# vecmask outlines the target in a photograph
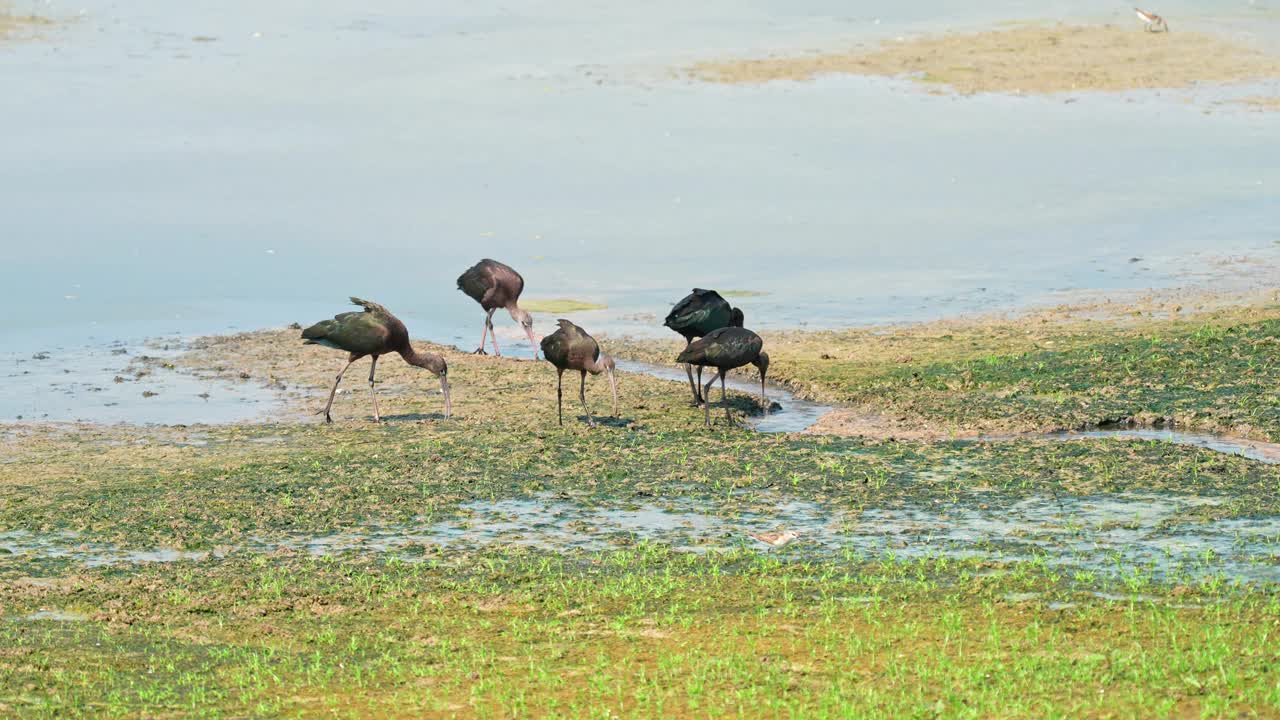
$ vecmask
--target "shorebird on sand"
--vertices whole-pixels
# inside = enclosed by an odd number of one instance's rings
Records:
[[[756,534],[750,534],[751,538],[771,547],[778,548],[785,546],[795,540],[799,537],[799,533],[793,530],[788,530],[779,532],[768,532]]]
[[[1167,23],[1161,16],[1135,7],[1134,9],[1136,14],[1145,24],[1146,31],[1151,32],[1168,32],[1169,30]]]

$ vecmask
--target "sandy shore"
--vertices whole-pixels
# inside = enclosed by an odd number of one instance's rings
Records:
[[[0,41],[31,35],[39,29],[53,24],[51,20],[36,15],[19,13],[15,12],[12,6],[6,3],[0,3]]]
[[[826,74],[849,74],[896,77],[906,75],[921,83],[947,86],[963,94],[990,92],[1022,94],[1046,94],[1076,91],[1115,91],[1186,87],[1196,83],[1232,83],[1280,76],[1280,58],[1211,34],[1180,30],[1169,33],[1146,33],[1135,19],[1135,26],[1107,26],[1031,25],[1005,30],[908,38],[901,42],[888,42],[877,48],[843,50],[802,56],[706,61],[688,68],[692,76],[710,82],[735,84],[764,83],[779,80],[804,81]]]
[[[1252,96],[1236,100],[1236,102],[1245,106],[1251,110],[1257,112],[1280,112],[1280,97],[1272,96]]]

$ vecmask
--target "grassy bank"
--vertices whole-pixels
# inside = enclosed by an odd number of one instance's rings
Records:
[[[877,437],[940,438],[1087,428],[1110,424],[1169,425],[1267,440],[1280,438],[1280,308],[1264,306],[1208,312],[1187,318],[1050,319],[1044,316],[824,332],[765,334],[772,361],[770,375],[805,396],[849,406],[823,421],[816,430]],[[656,360],[673,357],[678,341],[654,343],[619,342],[620,354]]]

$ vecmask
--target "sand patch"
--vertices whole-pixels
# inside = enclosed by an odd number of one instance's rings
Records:
[[[9,4],[0,2],[0,41],[32,35],[41,28],[54,24],[49,19],[29,14],[17,14]]]
[[[1250,96],[1235,101],[1236,103],[1244,106],[1250,110],[1257,112],[1280,112],[1280,97],[1272,96]]]
[[[944,85],[964,94],[987,92],[1023,94],[1045,94],[1075,91],[1116,91],[1184,87],[1201,82],[1230,83],[1280,76],[1280,59],[1213,35],[1191,31],[1148,33],[1138,26],[1029,26],[967,34],[928,36],[887,43],[875,49],[826,52],[813,55],[701,62],[688,69],[692,76],[712,83],[763,83],[779,80],[803,81],[827,74],[849,74],[896,77],[906,75],[919,82]]]

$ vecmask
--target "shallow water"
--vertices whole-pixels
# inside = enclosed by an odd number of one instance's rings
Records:
[[[452,284],[458,273],[481,255],[504,257],[525,274],[529,296],[599,300],[610,308],[574,316],[593,332],[661,333],[656,320],[693,285],[767,292],[739,300],[752,327],[828,326],[911,319],[1025,303],[1065,289],[1134,287],[1168,282],[1212,256],[1270,252],[1279,222],[1280,116],[1211,105],[1218,91],[1045,98],[939,96],[887,79],[845,78],[744,88],[703,85],[670,76],[670,68],[707,57],[827,47],[1020,19],[1081,19],[1137,25],[1129,10],[1076,0],[848,4],[822,0],[601,5],[577,0],[517,6],[486,1],[449,6],[393,0],[369,7],[331,1],[291,4],[82,1],[39,3],[41,14],[75,19],[41,42],[3,45],[0,83],[10,100],[0,122],[7,160],[0,168],[4,252],[0,288],[8,316],[2,365],[52,347],[96,347],[170,333],[195,334],[313,321],[340,311],[350,293],[378,299],[401,314],[418,336],[474,348],[483,316]],[[1270,44],[1280,35],[1280,15],[1271,2],[1170,0],[1160,11],[1181,27],[1210,26]],[[499,332],[515,353],[524,347],[513,324],[499,316]],[[0,403],[0,418],[29,413],[10,395]],[[1230,92],[1275,94],[1275,84]]]
[[[905,504],[901,506],[855,510],[777,496],[753,495],[748,504],[722,504],[684,499],[665,503],[588,504],[545,494],[529,498],[470,502],[450,512],[409,524],[369,523],[323,535],[255,536],[246,545],[197,550],[119,548],[75,534],[39,535],[23,532],[0,533],[0,556],[14,556],[23,563],[50,558],[93,566],[181,561],[205,561],[241,552],[262,553],[299,552],[319,556],[349,553],[390,554],[410,560],[435,552],[449,553],[493,547],[525,546],[550,551],[596,551],[648,542],[692,552],[724,551],[745,546],[776,552],[750,539],[748,534],[784,527],[800,531],[801,538],[780,551],[793,558],[847,556],[869,560],[888,558],[976,558],[998,562],[1038,561],[1067,572],[1117,579],[1143,578],[1187,582],[1225,578],[1241,582],[1280,582],[1280,516],[1208,520],[1186,513],[1221,502],[1218,498],[1127,493],[1101,496],[1035,496],[1007,503]]]
[[[834,407],[801,399],[783,387],[766,382],[765,392],[772,408],[768,414],[748,417],[747,421],[751,427],[761,432],[775,433],[788,432],[800,432],[812,425]],[[622,371],[641,373],[681,383],[688,388],[688,377],[681,367],[668,367],[632,361],[618,361],[618,366]],[[751,395],[758,400],[760,396],[760,385],[740,378],[727,377],[725,383],[728,388]],[[712,414],[724,415],[723,407],[717,399],[718,390],[712,389]],[[704,384],[708,378],[704,372]],[[686,390],[691,398],[692,393]]]
[[[1280,463],[1280,443],[1271,443],[1203,433],[1179,431],[1170,429],[1117,428],[1088,431],[1068,431],[1038,434],[1023,434],[981,437],[971,440],[961,440],[957,442],[997,442],[1024,439],[1040,439],[1070,441],[1107,438],[1155,441],[1202,448],[1221,453],[1240,456],[1270,464]]]
[[[223,423],[262,420],[282,411],[280,397],[261,383],[234,383],[198,377],[190,372],[134,362],[142,358],[163,358],[177,353],[182,341],[174,340],[168,350],[155,342],[136,344],[113,342],[103,346],[51,347],[29,355],[6,353],[0,371],[0,421],[117,422],[168,424]]]
[[[1226,454],[1237,455],[1270,464],[1280,463],[1280,444],[1219,436],[1203,433],[1183,432],[1166,429],[1115,429],[1078,432],[1055,433],[1045,436],[1050,438],[1068,440],[1083,438],[1121,438],[1158,441],[1203,448]]]

